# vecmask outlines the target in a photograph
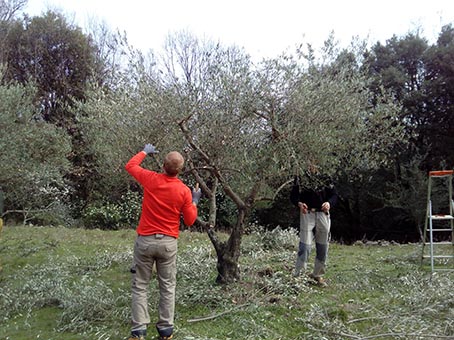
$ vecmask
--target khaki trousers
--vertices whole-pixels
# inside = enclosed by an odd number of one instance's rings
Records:
[[[310,255],[312,245],[312,241],[315,232],[316,254],[313,273],[313,277],[320,277],[325,273],[326,263],[328,253],[330,232],[330,227],[331,223],[329,214],[322,212],[313,212],[311,211],[305,214],[300,213],[300,239],[299,246],[295,268],[295,272],[299,273],[302,269],[306,270],[308,259]]]
[[[132,275],[132,331],[146,330],[147,326],[150,322],[150,317],[148,311],[148,289],[152,274],[153,265],[156,264],[157,277],[159,288],[158,320],[156,324],[157,329],[160,334],[171,334],[173,330],[175,302],[176,272],[177,238],[158,234],[147,236],[138,236],[135,243],[134,250],[134,261],[131,269]]]

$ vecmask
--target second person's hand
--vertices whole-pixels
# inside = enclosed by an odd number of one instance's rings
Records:
[[[202,193],[198,183],[196,183],[196,184],[192,191],[192,202],[197,205],[201,197]]]

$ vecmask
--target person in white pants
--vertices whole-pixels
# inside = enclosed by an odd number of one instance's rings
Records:
[[[325,178],[311,184],[322,184],[311,188],[304,187],[300,188],[300,178],[296,177],[293,185],[290,198],[292,203],[299,208],[300,216],[300,237],[297,256],[294,273],[294,276],[299,276],[302,270],[306,271],[309,257],[311,252],[312,244],[312,239],[315,238],[315,243],[316,253],[313,271],[309,275],[310,278],[316,281],[318,285],[323,286],[327,285],[323,277],[326,271],[326,263],[328,254],[331,222],[330,215],[330,210],[336,203],[338,199],[338,195],[333,183]],[[310,178],[318,175],[311,171],[307,173]]]

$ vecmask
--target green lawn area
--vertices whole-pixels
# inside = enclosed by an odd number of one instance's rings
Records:
[[[227,286],[216,285],[216,254],[206,234],[193,232],[182,232],[179,240],[178,275],[175,328],[177,340],[216,339],[454,339],[454,272],[439,272],[432,276],[428,264],[420,267],[421,245],[417,244],[361,243],[351,246],[331,243],[326,279],[330,285],[325,289],[310,284],[305,276],[295,278],[291,276],[298,240],[295,232],[278,230],[271,232],[257,231],[244,236],[240,264],[242,276],[240,281]],[[0,339],[20,340],[39,339],[54,340],[87,339],[123,339],[129,334],[130,294],[130,267],[135,230],[109,231],[43,227],[5,226],[0,237],[0,254],[2,270],[0,274]],[[156,316],[157,288],[155,279],[150,286],[150,317]],[[148,339],[152,339],[156,332],[151,324]]]

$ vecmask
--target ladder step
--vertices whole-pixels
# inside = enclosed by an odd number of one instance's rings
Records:
[[[436,232],[443,231],[453,231],[453,229],[444,228],[440,229],[441,228],[437,229],[432,229],[432,231],[438,231]],[[429,230],[430,232],[430,229]]]
[[[434,246],[439,245],[450,245],[454,246],[454,242],[446,241],[442,241],[444,242],[434,242],[432,243]],[[429,242],[425,242],[424,245],[430,245],[431,243]]]
[[[436,259],[447,259],[454,258],[454,255],[433,255],[433,258]],[[432,257],[429,255],[425,255],[423,256],[422,257],[422,258],[427,259],[428,259]]]
[[[429,174],[430,177],[442,177],[449,176],[454,174],[454,170],[442,170],[438,171],[430,171]]]
[[[433,220],[453,220],[454,218],[452,215],[431,215],[433,216],[429,217],[430,218]]]

